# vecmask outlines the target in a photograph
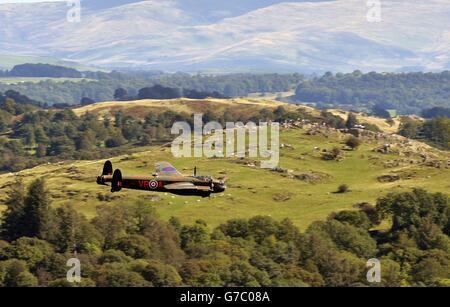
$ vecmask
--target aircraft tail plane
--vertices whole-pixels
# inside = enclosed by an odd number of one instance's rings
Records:
[[[105,176],[112,176],[113,174],[113,167],[111,161],[107,160],[104,164],[103,170],[101,176],[98,176],[97,179],[97,184],[102,185],[107,185],[105,180]]]

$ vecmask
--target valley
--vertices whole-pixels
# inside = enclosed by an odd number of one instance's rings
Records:
[[[127,191],[111,194],[109,188],[95,185],[95,177],[100,174],[105,159],[85,161],[64,161],[42,165],[13,174],[0,174],[0,201],[5,197],[9,186],[18,176],[28,183],[37,178],[45,178],[55,207],[70,204],[90,218],[96,216],[96,206],[103,204],[114,205],[142,200],[153,205],[161,217],[166,220],[173,216],[178,217],[184,223],[192,223],[199,219],[206,221],[211,228],[233,218],[246,218],[258,215],[270,216],[277,220],[288,217],[301,229],[305,229],[314,221],[326,219],[330,213],[346,209],[355,209],[362,203],[374,204],[377,198],[390,192],[407,191],[415,187],[421,187],[433,192],[448,192],[450,188],[448,181],[450,177],[450,154],[421,143],[390,134],[393,127],[386,127],[387,131],[383,133],[360,131],[363,144],[356,150],[350,150],[344,144],[349,135],[337,129],[318,126],[313,123],[297,125],[286,125],[281,131],[280,167],[273,170],[259,169],[257,160],[232,158],[190,158],[174,159],[168,146],[149,146],[140,148],[132,153],[111,157],[114,168],[120,168],[124,174],[148,175],[154,173],[154,164],[159,161],[168,161],[185,174],[191,174],[195,165],[201,174],[210,174],[216,177],[226,177],[228,188],[225,193],[203,199],[148,192]],[[80,115],[88,112],[102,116],[120,110],[126,114],[146,114],[145,110],[157,113],[167,109],[188,112],[208,111],[211,106],[218,115],[226,109],[237,111],[244,106],[250,112],[262,107],[275,107],[284,104],[277,102],[254,100],[229,100],[199,101],[182,99],[166,101],[105,102],[75,109],[75,114]],[[343,157],[335,161],[323,160],[324,153],[331,152],[335,148],[340,148]],[[359,115],[361,120],[380,123],[381,119]],[[340,184],[348,185],[349,193],[336,193]],[[314,114],[321,113],[311,108],[300,107]],[[332,111],[346,117],[346,112]],[[288,108],[300,108],[292,105],[284,105]],[[389,149],[384,148],[388,142]]]

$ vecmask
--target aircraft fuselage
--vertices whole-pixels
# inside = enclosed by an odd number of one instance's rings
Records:
[[[224,191],[225,187],[219,183],[213,181],[213,179],[206,179],[203,177],[191,176],[175,178],[174,177],[156,176],[123,176],[118,184],[119,184],[120,189],[125,189],[140,190],[158,192],[166,192],[178,195],[189,195],[207,197],[212,193],[220,193]],[[101,185],[105,185],[113,182],[113,175],[104,175],[97,178],[97,183]],[[165,188],[173,184],[179,184],[181,183],[189,183],[193,184],[193,188],[179,189],[175,190]],[[118,192],[113,187],[112,192]]]

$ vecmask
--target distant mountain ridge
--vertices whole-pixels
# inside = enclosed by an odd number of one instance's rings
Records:
[[[104,67],[146,69],[171,71],[206,72],[312,72],[339,71],[346,72],[355,70],[372,71],[450,70],[450,4],[449,0],[411,1],[382,0],[382,23],[369,23],[366,17],[369,9],[365,0],[346,0],[308,2],[300,1],[282,2],[278,0],[242,1],[233,0],[227,4],[213,5],[211,1],[177,0],[152,0],[121,4],[127,0],[116,2],[108,6],[88,5],[82,12],[81,23],[70,23],[66,21],[67,3],[15,4],[0,4],[0,50],[5,54],[18,54],[56,57],[89,65]]]

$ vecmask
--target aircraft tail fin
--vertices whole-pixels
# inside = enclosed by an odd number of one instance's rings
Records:
[[[105,162],[103,169],[102,176],[109,176],[113,174],[113,167],[111,161],[109,161],[109,160]]]
[[[104,164],[103,170],[101,175],[97,177],[97,184],[102,185],[107,185],[106,183],[105,176],[111,176],[113,173],[112,163],[110,161],[106,161]]]

